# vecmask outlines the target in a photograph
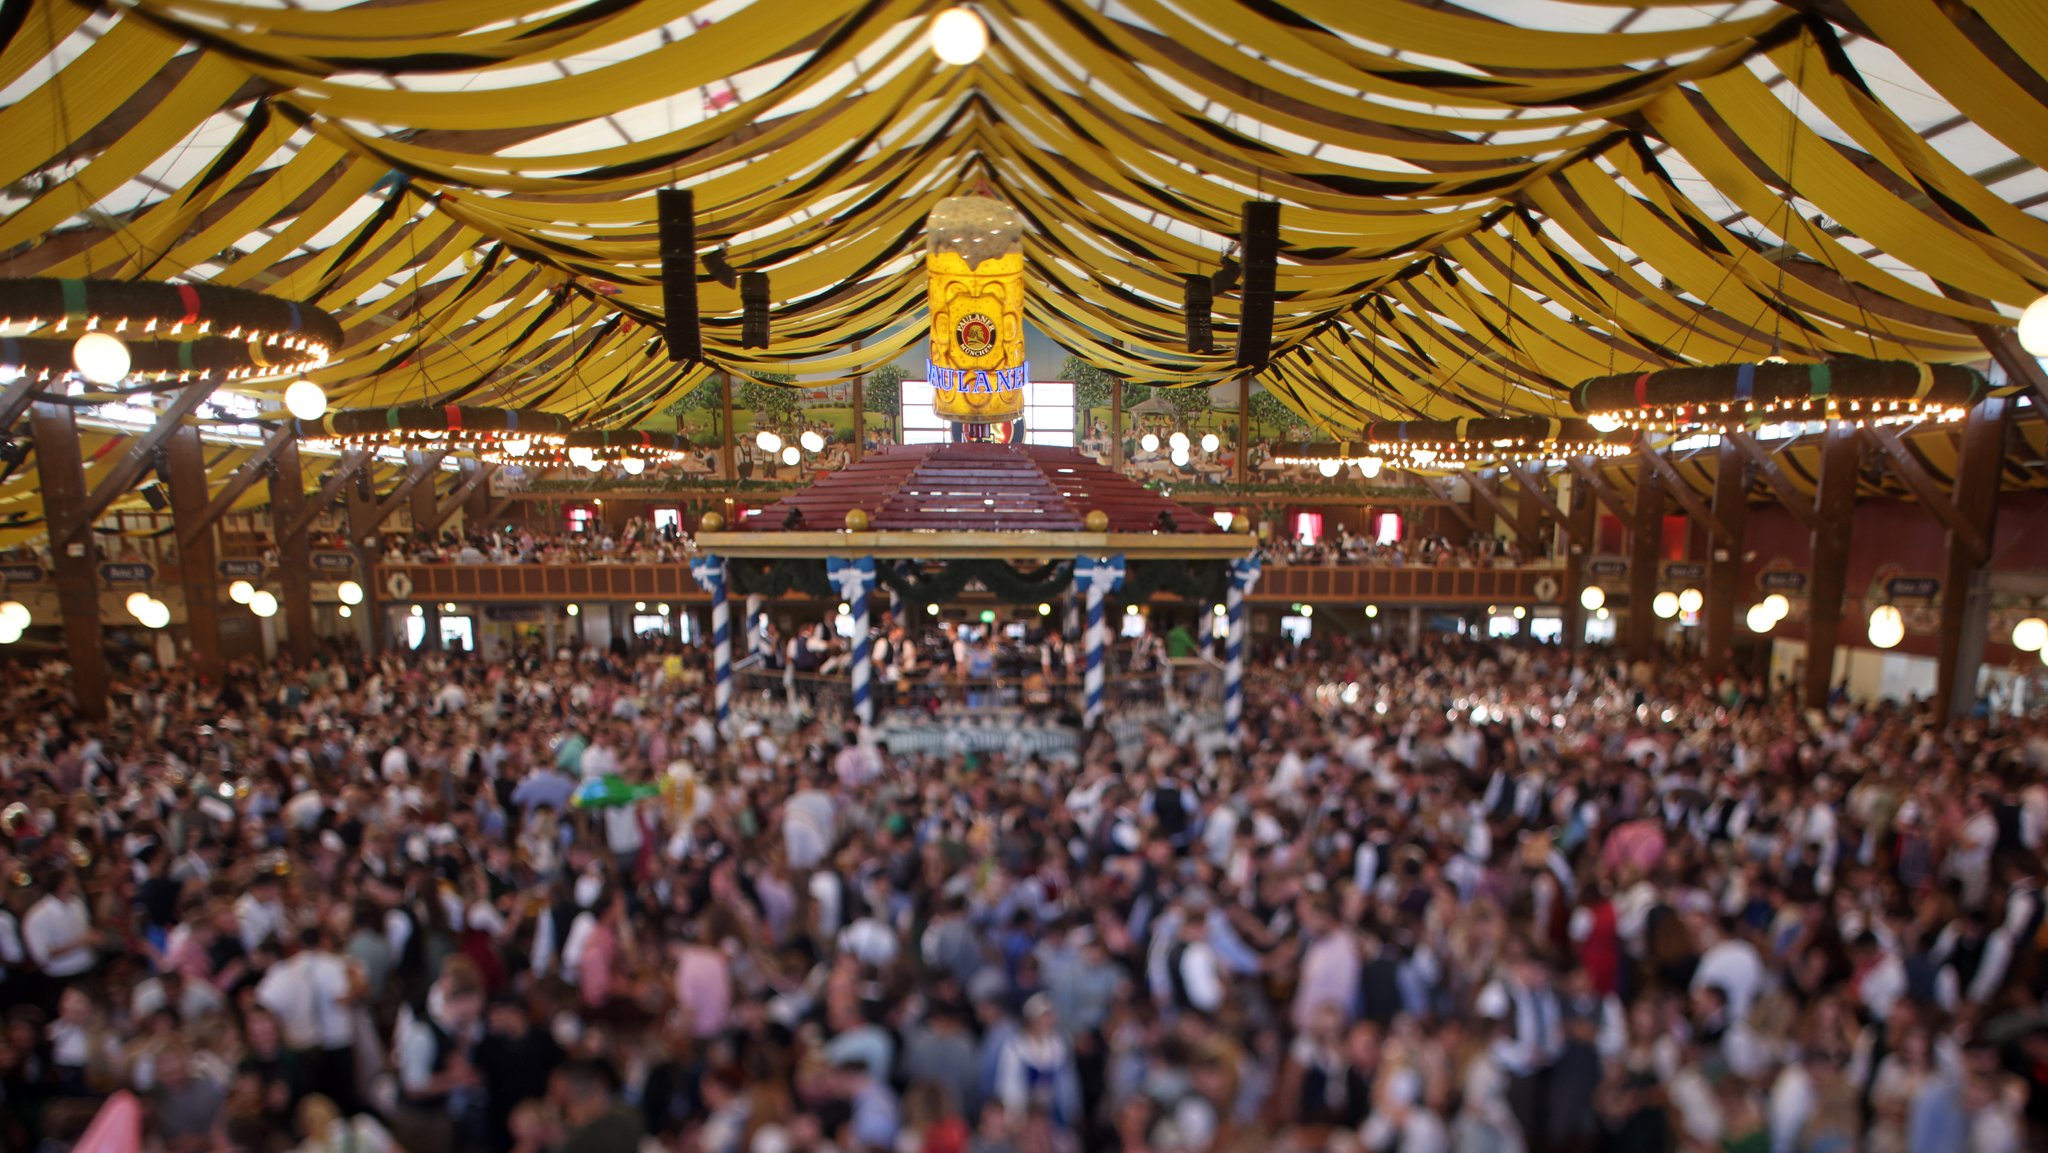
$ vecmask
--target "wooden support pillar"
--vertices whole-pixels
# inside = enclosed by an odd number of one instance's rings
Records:
[[[1849,551],[1860,460],[1861,439],[1854,427],[1832,427],[1822,436],[1820,473],[1814,507],[1816,526],[1813,530],[1804,701],[1808,708],[1825,709],[1832,686],[1834,657],[1839,642],[1847,585]]]
[[[167,444],[167,470],[171,509],[179,543],[179,563],[187,620],[187,631],[192,660],[201,678],[208,684],[221,685],[224,671],[218,598],[218,571],[214,532],[202,523],[210,503],[204,447],[197,426],[182,426],[172,433]]]
[[[737,435],[734,426],[733,391],[730,374],[721,369],[718,374],[719,380],[721,411],[721,467],[724,480],[731,484],[736,484],[739,478],[736,455]]]
[[[1942,588],[1936,698],[1951,721],[1967,715],[1975,703],[1978,674],[1988,638],[1990,555],[1995,542],[1997,504],[2012,402],[2005,398],[1987,398],[1972,409],[1962,429],[1958,472],[1951,507],[1960,523],[1946,535],[1946,569]]]
[[[1644,457],[1647,453],[1639,453],[1636,463],[1636,489],[1630,524],[1628,587],[1629,601],[1626,641],[1627,657],[1632,661],[1651,660],[1657,655],[1656,631],[1658,622],[1652,608],[1659,577],[1659,561],[1666,496],[1657,471]]]
[[[487,477],[478,480],[463,500],[463,532],[486,532],[492,524],[492,481]],[[479,470],[487,466],[472,460],[469,466]]]
[[[1541,559],[1550,553],[1550,535],[1547,530],[1546,515],[1538,499],[1526,488],[1516,496],[1514,533],[1521,546],[1522,555],[1531,560]]]
[[[1579,598],[1585,584],[1585,562],[1595,546],[1597,499],[1589,483],[1574,475],[1566,516],[1565,573],[1561,592],[1563,626],[1567,650],[1576,653],[1583,648],[1585,611]]]
[[[374,660],[383,646],[388,614],[385,606],[382,583],[376,579],[375,562],[381,553],[377,495],[368,478],[374,476],[375,462],[364,463],[362,476],[346,485],[347,521],[351,549],[366,593],[365,610],[368,616],[366,654]]]
[[[1714,520],[1727,529],[1733,539],[1725,539],[1710,531],[1705,613],[1705,669],[1711,678],[1725,672],[1732,659],[1738,611],[1747,607],[1741,584],[1748,487],[1748,459],[1735,445],[1724,440],[1719,447],[1717,469],[1711,509]]]
[[[269,482],[270,513],[278,559],[287,646],[293,664],[302,670],[311,664],[315,646],[311,559],[305,516],[305,489],[298,443],[295,438],[279,451]]]
[[[1120,377],[1111,381],[1110,467],[1121,471],[1125,466],[1123,429],[1124,419],[1124,382]]]
[[[865,449],[866,418],[865,409],[865,372],[853,376],[851,382],[852,430],[852,445],[850,459],[857,462],[863,458]],[[855,340],[852,346],[855,351],[859,351],[861,344],[859,340]]]
[[[107,717],[109,674],[102,641],[98,583],[89,517],[85,515],[86,489],[74,411],[69,405],[38,401],[31,405],[30,416],[38,478],[52,550],[51,560],[67,657],[72,669],[71,684],[80,714],[88,720],[103,720]]]
[[[438,464],[429,462],[422,453],[407,453],[409,474],[418,477],[410,492],[410,517],[415,538],[431,540],[438,536],[437,526],[438,502],[435,487]],[[440,602],[429,599],[419,602],[423,608],[424,631],[421,645],[423,649],[439,650],[440,644]]]
[[[1238,485],[1245,485],[1249,474],[1250,438],[1249,410],[1251,401],[1251,374],[1243,374],[1238,377],[1238,402],[1236,436],[1236,450],[1233,480]]]

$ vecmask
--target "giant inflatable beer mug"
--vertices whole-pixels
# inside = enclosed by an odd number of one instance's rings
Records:
[[[1024,357],[1022,228],[1020,218],[1009,206],[984,197],[959,197],[940,201],[928,218],[927,272],[931,332],[928,380],[934,389],[936,415],[956,423],[987,424],[1020,419],[1029,367]]]

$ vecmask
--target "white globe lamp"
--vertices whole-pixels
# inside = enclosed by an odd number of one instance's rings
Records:
[[[113,335],[97,332],[89,332],[79,337],[73,347],[73,365],[88,382],[101,385],[117,384],[128,375],[131,362],[130,353],[125,343]]]
[[[944,63],[956,66],[965,66],[973,63],[987,50],[988,30],[980,15],[966,6],[954,6],[939,12],[930,25],[931,50]]]

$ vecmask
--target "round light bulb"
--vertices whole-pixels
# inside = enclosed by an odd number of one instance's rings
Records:
[[[1700,589],[1690,587],[1681,591],[1676,598],[1681,611],[1690,614],[1698,613],[1703,606],[1704,600],[1703,594]]]
[[[1610,613],[1607,608],[1603,607],[1595,610],[1595,617],[1599,620],[1604,621],[1610,619]]]
[[[1318,471],[1324,478],[1333,478],[1337,476],[1341,468],[1341,463],[1334,459],[1324,459],[1317,465]]]
[[[941,610],[936,603],[928,603],[926,609],[927,614],[931,616],[937,616]]]
[[[101,385],[113,385],[124,379],[129,372],[131,361],[129,349],[119,338],[107,333],[89,332],[79,337],[73,347],[73,363],[78,372],[89,382]]]
[[[602,472],[607,464],[602,460],[594,457],[583,465],[585,470],[594,473]]]
[[[1200,442],[1200,446],[1203,452],[1213,454],[1219,450],[1221,443],[1220,437],[1212,432],[1203,435]]]
[[[24,629],[31,623],[32,617],[29,609],[21,602],[14,600],[10,600],[0,604],[0,621],[7,622]]]
[[[1380,475],[1384,465],[1383,459],[1376,457],[1367,457],[1359,461],[1358,465],[1361,475],[1366,479],[1372,479]]]
[[[457,612],[457,606],[452,602],[445,602],[442,606],[443,611],[451,614]]]
[[[657,612],[665,616],[669,615],[671,611],[670,605],[665,602],[657,604]]]
[[[2024,350],[2036,357],[2048,356],[2048,294],[2038,298],[2026,307],[2018,321],[2017,330],[2018,339]]]
[[[138,614],[143,606],[150,602],[153,598],[146,591],[137,591],[128,595],[124,603],[127,610],[131,615]]]
[[[576,604],[572,603],[567,605],[565,610],[567,615],[571,617],[576,617],[580,615],[580,606]]]
[[[782,440],[777,434],[769,430],[762,430],[756,434],[755,443],[758,450],[764,453],[771,454],[779,453],[782,448]]]
[[[1903,617],[1899,609],[1892,605],[1880,605],[1871,612],[1869,620],[1868,638],[1873,646],[1882,649],[1893,648],[1903,640],[1905,633]]]
[[[0,620],[0,645],[11,645],[20,639],[24,630],[12,621]]]
[[[1606,602],[1605,590],[1597,585],[1589,585],[1581,592],[1580,601],[1583,608],[1588,611],[1596,611],[1602,609]]]
[[[1157,435],[1149,432],[1142,435],[1139,442],[1141,450],[1148,453],[1157,451],[1160,445],[1160,441]]]
[[[283,402],[288,412],[297,419],[304,421],[314,421],[324,416],[328,408],[328,399],[323,387],[309,380],[301,379],[295,381],[286,388],[283,395]]]
[[[1366,617],[1371,618],[1376,618],[1379,614],[1379,607],[1375,604],[1367,604],[1364,611]]]
[[[1587,418],[1587,422],[1595,431],[1603,434],[1617,432],[1623,425],[1622,419],[1612,413],[1594,413]]]
[[[1189,463],[1191,458],[1188,450],[1184,447],[1175,447],[1171,453],[1170,459],[1176,467],[1186,467]]]
[[[1771,631],[1776,625],[1780,618],[1772,612],[1766,602],[1759,602],[1748,609],[1746,616],[1747,625],[1753,632],[1761,634]]]
[[[410,616],[417,618],[423,616],[423,608],[416,604],[411,606],[409,610]]]
[[[1305,619],[1313,617],[1314,613],[1313,606],[1308,604],[1302,604],[1299,615]]]
[[[2042,651],[2048,644],[2048,622],[2039,617],[2029,617],[2019,622],[2014,628],[2012,634],[2012,645],[2024,651]]]
[[[524,457],[531,451],[531,441],[523,438],[511,438],[502,442],[502,448],[505,455],[509,457]]]
[[[349,605],[344,604],[338,607],[338,614],[341,618],[346,619],[352,617],[353,611]]]
[[[1662,619],[1669,619],[1674,617],[1678,614],[1680,607],[1679,597],[1675,594],[1668,591],[1656,593],[1652,603],[1652,609],[1655,615]]]
[[[361,585],[353,580],[346,580],[339,583],[336,590],[338,599],[346,605],[357,605],[362,603],[364,599],[364,591]]]
[[[1183,432],[1175,431],[1168,438],[1168,446],[1175,450],[1186,451],[1190,446],[1191,442],[1188,436]]]
[[[1437,452],[1432,449],[1416,449],[1410,455],[1411,460],[1418,466],[1427,466],[1433,463],[1437,458]]]
[[[817,432],[812,430],[806,430],[799,436],[799,443],[804,451],[815,454],[823,451],[826,446],[825,438]]]
[[[230,600],[237,604],[248,605],[256,591],[253,585],[248,580],[235,580],[228,586],[228,593]]]
[[[641,458],[633,456],[627,456],[622,459],[621,464],[623,471],[629,475],[641,475],[646,469],[646,462]]]
[[[1050,604],[1042,602],[1038,606],[1038,614],[1042,617],[1049,616],[1052,610]]]
[[[143,612],[138,615],[138,620],[150,629],[161,629],[167,626],[170,620],[170,612],[167,605],[159,600],[153,600],[143,607]]]
[[[274,616],[278,610],[278,602],[276,596],[267,590],[257,590],[251,599],[248,606],[255,615],[261,618],[268,618]]]
[[[11,383],[20,377],[24,371],[22,365],[0,362],[0,384],[6,384]]]
[[[571,464],[583,468],[588,468],[595,458],[593,450],[587,447],[577,446],[569,448],[567,456]]]
[[[788,466],[795,466],[801,463],[802,455],[797,446],[791,445],[783,448],[780,457],[783,463]]]
[[[1783,593],[1770,593],[1760,603],[1770,614],[1774,622],[1783,620],[1789,615],[1790,607],[1789,599]]]
[[[1518,620],[1526,619],[1527,613],[1527,609],[1523,606],[1518,605],[1513,608],[1512,613],[1513,617]]]
[[[988,42],[988,28],[978,13],[964,6],[954,6],[941,11],[934,17],[930,26],[931,51],[944,63],[957,66],[965,66],[973,63],[985,52]]]

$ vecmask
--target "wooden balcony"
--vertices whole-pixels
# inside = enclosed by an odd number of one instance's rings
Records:
[[[630,601],[707,602],[709,597],[691,579],[685,565],[624,564],[524,565],[378,565],[371,591],[381,599],[389,599],[389,576],[402,572],[411,580],[411,600],[506,604]],[[1566,592],[1562,567],[1485,568],[1338,566],[1268,566],[1250,600],[1259,603],[1345,603],[1418,604],[1442,606],[1529,603],[1557,600]]]

